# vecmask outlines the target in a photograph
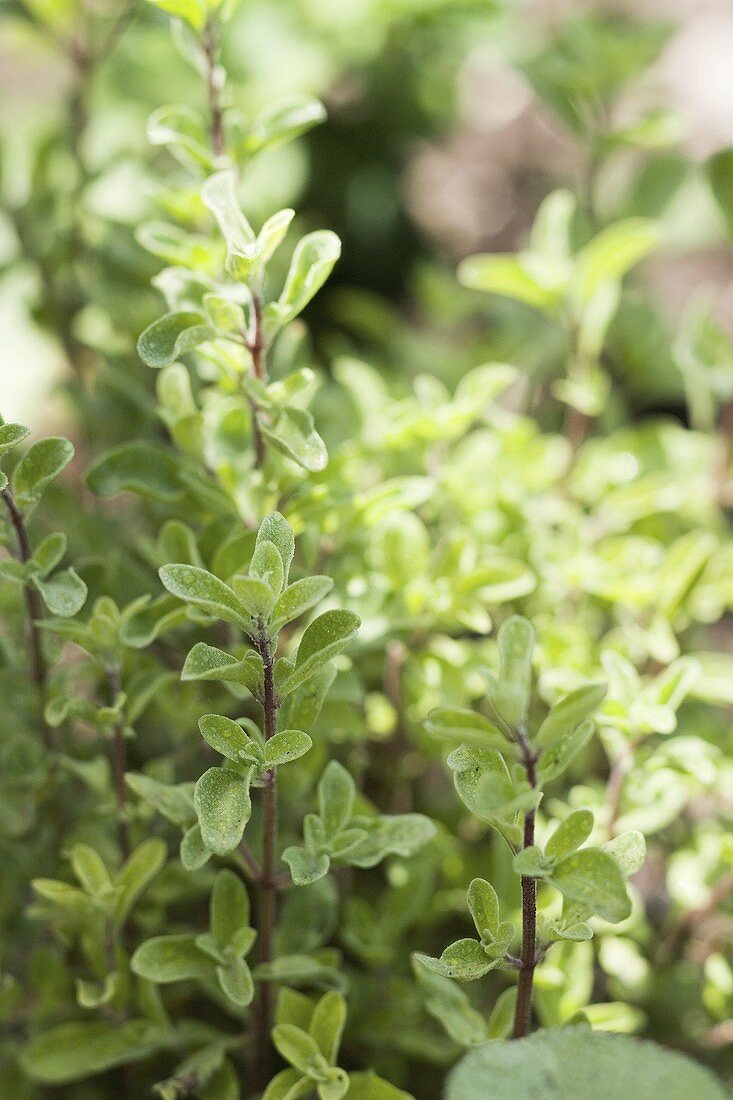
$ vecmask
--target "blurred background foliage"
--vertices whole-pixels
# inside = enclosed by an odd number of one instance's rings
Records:
[[[638,828],[654,839],[639,889],[645,903],[622,929],[590,944],[567,945],[539,970],[540,1019],[557,1025],[587,1006],[594,1023],[671,1042],[733,1075],[731,774],[729,619],[733,585],[727,520],[733,386],[733,15],[726,1],[649,0],[645,5],[532,0],[242,0],[225,43],[229,101],[248,116],[288,91],[312,92],[328,105],[329,123],[260,156],[242,183],[241,202],[254,223],[293,204],[301,231],[328,225],[343,238],[343,260],[272,362],[314,365],[322,381],[313,410],[332,457],[327,474],[284,484],[312,566],[326,545],[327,566],[365,623],[358,668],[346,672],[324,715],[328,736],[379,791],[384,775],[369,773],[371,755],[386,761],[444,823],[439,851],[410,869],[395,862],[384,895],[368,914],[352,904],[341,940],[363,968],[352,989],[353,1052],[423,1098],[457,1050],[439,1028],[426,1032],[423,1005],[404,966],[404,937],[425,943],[439,926],[460,927],[465,881],[480,869],[487,841],[436,777],[437,750],[421,726],[431,706],[476,699],[479,666],[495,657],[486,607],[517,605],[537,623],[544,698],[601,669],[613,685],[602,745],[571,777],[570,802],[595,808],[601,829]],[[106,591],[123,603],[152,589],[151,567],[165,558],[154,537],[173,510],[158,501],[93,506],[80,475],[101,452],[129,438],[165,439],[153,374],[137,358],[136,337],[161,311],[151,280],[161,265],[137,243],[135,229],[164,203],[175,218],[174,194],[159,183],[179,171],[167,150],[148,146],[146,120],[164,102],[205,106],[188,60],[171,49],[168,21],[146,5],[112,0],[5,0],[0,5],[1,173],[0,200],[0,376],[4,418],[72,437],[80,457],[64,488],[49,491],[50,517],[62,515],[71,553],[94,597]],[[628,279],[599,358],[607,386],[587,440],[571,464],[569,443],[588,423],[572,424],[556,392],[574,343],[572,327],[522,302],[461,287],[454,270],[467,255],[525,250],[542,200],[559,187],[578,195],[569,226],[573,252],[621,217],[654,218],[661,240]],[[131,750],[136,768],[168,751],[167,728],[182,742],[203,705],[198,687],[156,700],[156,721],[141,718],[145,746]],[[523,372],[486,425],[481,411],[491,380],[460,381],[488,359],[511,363]],[[41,1006],[55,1005],[53,958],[40,952],[35,963]],[[704,658],[702,679],[677,691],[688,652]],[[229,479],[238,441],[221,439],[219,475]],[[212,523],[201,536],[205,559],[212,561],[222,530]],[[16,788],[13,821],[11,837],[30,828]],[[505,855],[495,846],[492,882],[510,878]],[[184,887],[169,876],[160,904],[180,902]],[[62,674],[78,688],[89,671],[73,665]],[[19,902],[15,893],[3,899],[4,916],[14,920]],[[629,775],[626,733],[640,764]],[[607,794],[607,763],[620,789]],[[186,519],[203,527],[203,506]],[[20,691],[4,668],[4,689]]]
[[[464,293],[452,277],[456,262],[471,252],[511,250],[524,242],[541,198],[556,186],[568,186],[581,196],[581,217],[596,227],[630,214],[661,218],[665,246],[642,268],[614,323],[608,351],[618,399],[610,413],[614,420],[656,407],[685,418],[684,381],[674,350],[681,316],[705,287],[721,320],[730,322],[731,265],[725,204],[731,166],[716,155],[733,139],[726,103],[733,101],[733,84],[719,58],[733,39],[733,22],[725,4],[648,3],[642,13],[623,5],[467,1],[252,2],[241,6],[224,49],[234,103],[247,114],[290,90],[313,92],[327,102],[330,123],[260,159],[246,182],[244,200],[255,220],[290,202],[298,204],[304,224],[330,224],[342,237],[345,250],[329,292],[313,306],[308,319],[319,349],[361,349],[403,379],[424,370],[453,382],[482,358],[510,359],[542,381],[564,355],[562,339],[520,305]],[[54,23],[40,34],[32,15],[50,5],[4,1],[0,64],[3,110],[2,310],[14,344],[1,369],[10,376],[16,355],[28,360],[28,370],[11,379],[12,414],[40,424],[51,378],[66,377],[80,345],[125,357],[124,368],[105,380],[139,399],[144,375],[131,352],[130,337],[151,315],[156,301],[147,279],[154,269],[129,230],[151,212],[159,163],[149,157],[144,122],[153,108],[171,100],[200,106],[200,90],[185,60],[170,53],[165,22],[139,5],[110,43],[105,39],[120,5],[90,0],[71,52],[54,40]],[[716,163],[720,169],[724,210],[717,209],[709,183]]]

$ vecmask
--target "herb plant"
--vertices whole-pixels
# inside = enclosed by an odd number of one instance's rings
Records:
[[[436,264],[417,273],[409,322],[393,306],[344,285],[340,241],[312,193],[290,185],[307,147],[316,179],[327,110],[314,94],[271,96],[253,55],[271,39],[271,5],[202,0],[10,5],[10,21],[70,63],[72,133],[59,121],[33,150],[26,198],[4,180],[3,214],[38,282],[37,318],[74,368],[63,386],[70,436],[29,439],[25,426],[0,421],[1,687],[8,704],[1,752],[0,847],[3,856],[0,1095],[242,1100],[472,1100],[543,1095],[589,1100],[643,1097],[655,1089],[713,1100],[732,1079],[730,908],[731,661],[724,649],[732,600],[730,340],[706,301],[694,302],[670,335],[638,272],[665,244],[668,204],[692,169],[676,151],[680,131],[672,112],[652,110],[617,126],[615,105],[664,44],[665,28],[577,13],[516,66],[577,144],[580,186],[553,186],[513,251],[473,250],[450,276]],[[343,36],[307,5],[291,18],[349,64],[395,66],[407,100],[432,101],[395,43],[405,29],[430,54],[451,35],[503,34],[501,18],[441,3],[365,5]],[[120,151],[92,153],[114,99],[153,108],[135,178],[147,215],[115,219],[103,203]],[[639,349],[654,338],[691,424],[647,414],[637,388],[661,384]],[[732,203],[730,152],[719,152],[702,170],[729,234]],[[603,181],[631,150],[637,175],[614,204]],[[124,86],[135,57],[165,58],[142,91]],[[58,210],[52,183],[57,164],[70,201]],[[48,210],[58,223],[58,248],[40,230]],[[161,85],[185,101],[148,103]],[[245,39],[252,72],[243,73],[239,53]]]

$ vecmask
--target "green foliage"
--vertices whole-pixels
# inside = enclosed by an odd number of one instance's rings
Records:
[[[520,1100],[540,1088],[548,1098],[571,1096],[576,1100],[642,1098],[659,1088],[672,1100],[692,1095],[705,1100],[722,1100],[724,1090],[707,1071],[679,1055],[652,1044],[643,1044],[627,1037],[591,1033],[588,1029],[575,1027],[536,1035],[518,1044],[492,1044],[466,1056],[451,1076],[447,1092],[448,1100],[474,1100],[484,1095],[487,1076],[498,1083],[494,1090],[498,1100]]]
[[[725,932],[731,904],[730,779],[731,440],[733,347],[721,303],[704,291],[683,309],[662,300],[692,244],[697,272],[731,242],[731,150],[694,165],[680,143],[684,127],[644,77],[670,33],[651,19],[581,11],[525,29],[513,7],[435,0],[364,0],[363,4],[275,6],[267,0],[150,0],[146,3],[30,0],[3,8],[3,43],[66,81],[34,82],[34,119],[5,128],[0,188],[3,288],[38,338],[21,343],[69,366],[53,412],[75,443],[0,420],[0,683],[6,705],[0,750],[1,1094],[29,1100],[47,1085],[72,1095],[346,1100],[405,1100],[492,1095],[719,1095],[714,1079],[691,1061],[607,1032],[639,1033],[685,1051],[730,1083],[733,959]],[[515,67],[518,113],[504,124],[493,93]],[[24,365],[11,341],[9,407]],[[407,187],[397,186],[395,163],[407,149]],[[525,137],[540,115],[548,146]],[[444,257],[466,256],[454,277]]]

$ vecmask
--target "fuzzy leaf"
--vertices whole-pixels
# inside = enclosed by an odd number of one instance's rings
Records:
[[[476,980],[497,967],[502,961],[500,957],[490,958],[484,951],[481,945],[475,939],[461,939],[452,944],[444,950],[439,960],[419,953],[415,957],[418,962],[429,970],[444,977],[463,982]]]
[[[229,760],[240,762],[252,755],[253,745],[251,740],[240,725],[232,720],[220,715],[212,714],[206,714],[199,719],[199,729],[204,739],[214,749]]]
[[[123,923],[137,900],[149,883],[158,873],[164,865],[167,853],[166,843],[161,838],[150,838],[141,843],[133,852],[117,874],[115,884],[119,891],[116,901],[114,913],[115,921],[119,926]]]
[[[179,934],[155,937],[141,944],[133,954],[130,965],[133,971],[141,977],[158,984],[162,984],[189,979],[207,979],[213,976],[216,968],[213,960],[196,946],[194,934]]]
[[[47,608],[51,614],[64,618],[74,616],[85,603],[87,595],[87,586],[72,567],[57,572],[51,578],[44,580],[35,576],[33,583],[40,593]]]
[[[16,467],[13,476],[13,490],[17,501],[21,507],[25,507],[38,499],[46,487],[61,473],[71,460],[74,454],[74,445],[68,440],[61,437],[50,437],[33,443]]]
[[[280,694],[288,694],[317,672],[325,662],[329,660],[342,650],[355,635],[360,624],[358,616],[346,610],[332,610],[326,612],[317,618],[306,628],[300,643],[293,668],[287,671],[284,677],[277,685]]]
[[[245,685],[255,696],[261,693],[263,682],[263,674],[262,659],[252,650],[241,661],[227,653],[204,643],[197,643],[187,655],[181,674],[182,681],[199,680],[231,682]]]
[[[322,230],[308,234],[299,241],[295,249],[283,289],[277,304],[278,322],[282,325],[294,319],[305,307],[326,281],[341,253],[341,242],[334,232]]]
[[[570,693],[554,705],[540,726],[535,740],[538,745],[548,749],[560,739],[570,734],[583,722],[594,714],[602,703],[607,691],[607,685],[592,683],[583,686]]]
[[[251,770],[244,776],[224,768],[210,768],[197,781],[194,793],[194,800],[204,844],[216,855],[226,855],[233,851],[241,841],[244,829],[251,816],[251,799],[249,789]]]
[[[545,847],[545,855],[555,859],[559,859],[580,847],[588,838],[593,830],[594,820],[592,812],[586,809],[581,809],[570,813],[566,819],[559,825],[548,841]]]
[[[143,1060],[169,1043],[171,1034],[167,1028],[149,1020],[131,1020],[126,1022],[113,1021],[69,1022],[41,1033],[30,1041],[21,1054],[23,1069],[33,1080],[52,1085],[60,1085],[93,1076],[117,1066]]]
[[[168,313],[145,329],[139,338],[137,348],[139,356],[147,366],[158,369],[166,366],[188,352],[216,337],[216,331],[205,314],[190,311]]]
[[[491,1100],[523,1100],[536,1096],[546,1100],[647,1100],[654,1096],[662,1096],[667,1100],[724,1100],[726,1091],[707,1069],[677,1053],[648,1042],[580,1027],[565,1027],[542,1031],[522,1041],[492,1042],[468,1053],[450,1074],[445,1095],[446,1100],[487,1100],[487,1081],[491,1083]]]
[[[254,986],[251,973],[248,965],[242,958],[237,957],[225,966],[218,967],[216,973],[220,986],[227,997],[236,1005],[240,1007],[245,1007],[251,1003],[254,998]]]
[[[493,938],[497,936],[499,925],[499,902],[495,889],[485,880],[476,877],[469,885],[467,893],[468,906],[478,934],[481,939],[489,932]]]
[[[28,428],[22,425],[15,423],[2,423],[0,426],[0,455],[4,454],[26,439],[30,433]]]
[[[543,751],[539,759],[538,778],[539,785],[543,785],[560,775],[568,766],[576,754],[587,745],[596,730],[593,721],[588,719],[575,728],[559,736],[551,746]]]
[[[471,1004],[464,991],[452,980],[426,967],[421,961],[419,955],[413,955],[413,968],[424,997],[426,1010],[442,1024],[449,1036],[461,1046],[469,1047],[483,1043],[487,1038],[486,1026],[483,1017]]]
[[[319,816],[325,827],[326,838],[331,839],[347,826],[352,816],[355,796],[355,783],[348,771],[339,762],[331,760],[325,769],[318,785]]]
[[[314,576],[300,579],[285,589],[279,597],[273,609],[270,625],[271,633],[277,633],[283,626],[299,617],[316,605],[328,594],[333,586],[333,581],[327,576]]]
[[[205,611],[215,617],[245,627],[249,626],[249,617],[245,608],[235,595],[231,588],[212,574],[201,568],[184,564],[164,565],[159,571],[161,581],[171,594]]]
[[[473,710],[460,708],[440,707],[431,711],[425,725],[428,732],[438,737],[455,742],[479,745],[490,749],[505,750],[509,747],[506,736],[496,724]]]
[[[585,905],[595,913],[614,924],[627,918],[631,911],[631,904],[628,896],[624,877],[615,859],[608,853],[599,849],[589,848],[576,851],[560,860],[548,876],[550,882],[568,899]]]
[[[210,929],[217,943],[222,949],[228,947],[240,929],[249,925],[250,915],[249,897],[239,877],[230,870],[224,869],[217,874],[212,893],[210,907]]]
[[[272,768],[290,762],[299,758],[309,751],[313,743],[310,737],[300,730],[286,730],[275,735],[265,744],[265,760],[267,768]]]
[[[174,501],[184,495],[176,460],[169,450],[142,441],[123,444],[103,454],[88,470],[86,479],[89,487],[96,495],[104,499],[112,498],[122,491],[128,491],[166,502]]]

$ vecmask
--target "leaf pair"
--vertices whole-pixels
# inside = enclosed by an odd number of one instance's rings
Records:
[[[623,874],[617,862],[610,853],[600,848],[580,848],[592,831],[594,822],[592,813],[588,810],[578,810],[571,813],[557,828],[545,846],[544,854],[537,845],[525,848],[514,857],[514,870],[521,875],[542,879],[562,893],[564,898],[580,904],[612,923],[618,923],[630,915],[631,907]],[[585,929],[580,928],[572,938],[585,938]]]
[[[470,883],[467,894],[468,905],[479,939],[460,939],[445,949],[439,959],[418,953],[414,957],[417,963],[428,970],[443,977],[463,982],[475,980],[502,965],[515,933],[513,924],[500,920],[499,901],[494,889],[486,880],[476,878]]]
[[[291,846],[284,851],[283,858],[290,868],[293,881],[298,885],[306,885],[326,876],[333,862],[362,867],[372,867],[391,854],[406,856],[414,854],[435,835],[435,825],[422,814],[372,817],[354,814],[356,790],[353,778],[341,764],[332,760],[324,771],[318,785],[319,814],[307,814],[304,823],[304,846]]]
[[[321,1100],[414,1100],[411,1096],[371,1072],[347,1073],[336,1065],[346,1018],[346,1002],[340,993],[333,991],[324,994],[315,1004],[306,996],[286,988],[281,990],[276,1011],[276,1023],[272,1033],[273,1042],[280,1054],[290,1066],[276,1075],[265,1090],[262,1100],[293,1100],[311,1095],[314,1091]]]
[[[256,724],[245,720],[240,724],[220,715],[204,715],[199,721],[199,728],[208,744],[232,763],[233,767],[209,768],[196,783],[193,799],[203,843],[208,850],[218,855],[226,855],[235,849],[240,842],[251,813],[250,785],[254,782],[261,782],[264,774],[305,754],[312,746],[312,740],[300,730],[281,731],[265,742]]]
[[[211,897],[209,932],[200,934],[180,934],[155,937],[140,945],[132,957],[131,966],[136,974],[159,985],[184,980],[215,981],[233,1006],[244,1007],[251,1003],[255,992],[252,977],[245,958],[254,944],[256,933],[250,926],[250,906],[245,888],[234,873],[225,869],[217,873]]]

